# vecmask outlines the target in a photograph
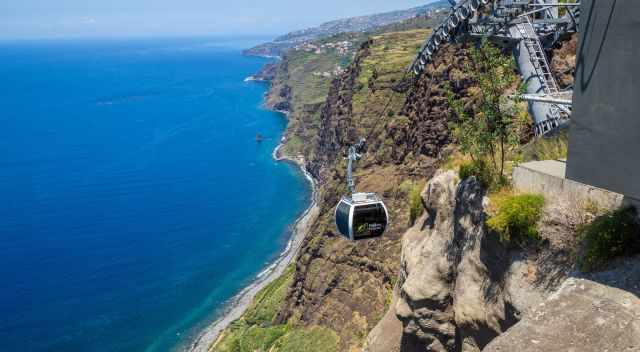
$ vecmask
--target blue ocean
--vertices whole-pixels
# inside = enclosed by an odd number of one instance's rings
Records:
[[[0,42],[0,271],[0,351],[170,351],[185,345],[202,329],[217,318],[227,302],[279,256],[289,240],[291,225],[310,203],[310,186],[295,165],[273,161],[271,154],[287,125],[284,116],[261,108],[266,85],[243,80],[258,70],[267,60],[241,56],[241,49],[254,44],[248,40],[198,38],[194,39]],[[258,133],[266,138],[261,143],[255,139]]]

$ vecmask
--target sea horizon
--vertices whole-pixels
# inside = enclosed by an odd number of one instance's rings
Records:
[[[42,351],[162,351],[182,348],[225,311],[225,304],[279,258],[291,235],[291,225],[311,203],[310,186],[297,166],[271,158],[287,123],[282,114],[264,109],[262,100],[268,86],[258,82],[243,82],[270,60],[241,56],[241,50],[261,41],[242,38],[147,38],[96,40],[85,39],[0,41],[0,71],[8,80],[0,95],[0,108],[4,111],[0,161],[4,165],[0,186],[5,198],[0,207],[0,242],[1,274],[10,286],[0,294],[0,339],[9,350]],[[257,133],[266,139],[256,142]]]
[[[231,49],[248,49],[253,46],[263,43],[268,42],[281,35],[280,33],[228,34],[221,33],[219,34],[178,34],[174,35],[168,34],[160,35],[156,34],[150,35],[138,34],[140,35],[112,36],[102,36],[98,35],[90,36],[26,36],[22,37],[16,36],[0,36],[0,43],[18,43],[41,42],[60,42],[60,43],[77,41],[92,42],[99,42],[120,41],[124,42],[139,41],[165,41],[170,40],[193,41],[216,41],[222,43],[226,41],[238,43],[227,48]]]

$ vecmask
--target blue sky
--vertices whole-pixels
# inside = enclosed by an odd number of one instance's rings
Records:
[[[434,1],[428,0],[260,0],[0,0],[0,38],[85,37],[116,37],[167,36],[253,34],[274,35],[319,24],[326,21],[340,18],[419,6]]]

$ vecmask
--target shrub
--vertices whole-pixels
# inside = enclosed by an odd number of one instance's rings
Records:
[[[470,177],[475,176],[482,185],[486,188],[490,188],[494,182],[493,181],[494,178],[491,170],[485,162],[480,160],[481,161],[472,161],[466,162],[460,165],[459,170],[459,176],[462,181]]]
[[[418,217],[420,217],[424,211],[421,195],[422,187],[420,183],[411,181],[404,181],[400,186],[400,192],[407,196],[409,203],[409,217],[410,225],[413,225]]]
[[[409,195],[410,213],[410,222],[412,226],[415,223],[416,219],[421,216],[424,210],[421,197],[420,190],[414,187]]]
[[[210,350],[213,352],[243,352],[266,351],[270,349],[276,341],[285,335],[289,330],[289,326],[285,325],[280,325],[263,328],[264,327],[252,326],[250,327],[246,326],[238,327],[234,330],[224,332],[221,340]]]
[[[584,251],[583,255],[579,260],[579,266],[584,271],[591,271],[600,269],[609,261],[618,257],[640,253],[640,225],[638,221],[636,208],[628,207],[613,211],[598,217],[591,223],[580,228],[578,232],[583,241]]]
[[[505,174],[506,158],[511,148],[519,145],[521,124],[519,118],[522,114],[520,108],[519,99],[511,99],[507,98],[519,80],[516,70],[516,65],[512,55],[506,55],[502,50],[485,39],[479,47],[470,49],[471,63],[465,66],[464,74],[478,87],[476,101],[471,107],[449,86],[444,87],[449,105],[456,117],[450,125],[450,130],[462,153],[469,156],[475,160],[487,159],[490,165],[498,180]],[[524,92],[525,86],[520,84],[519,91]]]
[[[545,160],[551,160],[566,159],[568,152],[568,134],[566,131],[562,131],[554,136],[547,136],[534,140],[533,142],[522,148],[523,153],[522,158],[523,161]]]
[[[288,330],[288,326],[284,325],[279,325],[266,328],[262,328],[257,326],[253,326],[246,331],[238,341],[239,351],[243,352],[266,351],[280,338],[286,334]]]
[[[286,296],[289,287],[293,281],[295,267],[290,264],[282,275],[258,292],[252,303],[247,309],[243,318],[250,325],[270,325],[274,319]]]
[[[499,234],[503,242],[510,242],[536,241],[540,238],[537,228],[537,224],[541,217],[544,204],[544,197],[540,195],[526,194],[509,196],[499,200],[496,209],[495,215],[491,216],[487,222],[487,226]]]

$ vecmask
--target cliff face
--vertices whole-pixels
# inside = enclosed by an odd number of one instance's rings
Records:
[[[408,206],[405,194],[398,191],[401,181],[412,178],[398,162],[377,162],[377,146],[387,137],[383,127],[391,118],[385,113],[383,121],[379,121],[383,101],[391,100],[390,109],[393,118],[399,112],[407,94],[393,92],[391,83],[399,80],[411,57],[410,51],[426,33],[409,32],[401,34],[383,35],[363,44],[348,69],[333,81],[319,118],[319,137],[312,145],[312,151],[309,155],[307,167],[321,182],[320,201],[323,213],[313,232],[307,237],[297,261],[293,284],[279,314],[279,321],[310,326],[318,325],[330,328],[340,336],[339,351],[358,350],[369,332],[389,306],[393,285],[399,271],[400,236],[408,227]],[[339,199],[346,191],[344,154],[349,145],[368,135],[373,127],[378,131],[370,136],[369,151],[357,167],[356,175],[359,189],[377,192],[382,195],[391,212],[392,222],[386,238],[355,243],[346,241],[334,233],[333,210]],[[386,51],[393,51],[403,55],[402,59],[388,70],[375,73],[371,70]],[[433,167],[421,170],[421,176],[427,176],[432,172]]]
[[[452,112],[449,106],[445,88],[447,84],[455,94],[465,101],[468,109],[475,103],[473,91],[474,87],[468,76],[463,72],[465,65],[469,63],[468,46],[447,44],[442,49],[432,65],[416,83],[410,92],[403,108],[403,115],[409,116],[409,122],[402,128],[392,132],[397,135],[398,143],[403,145],[405,153],[417,153],[436,158],[444,147],[452,142],[447,125],[453,120]]]
[[[472,83],[462,71],[468,60],[468,49],[460,45],[447,45],[443,50],[447,55],[439,58],[417,82],[410,82],[410,89],[403,93],[393,93],[392,88],[401,83],[401,79],[410,80],[400,71],[390,73],[373,71],[371,65],[384,63],[385,52],[378,51],[380,45],[372,41],[365,43],[348,71],[334,82],[322,114],[320,133],[315,158],[310,161],[309,168],[317,177],[326,178],[323,172],[333,173],[332,168],[323,166],[339,158],[347,146],[356,142],[359,137],[367,136],[368,151],[360,167],[367,169],[386,165],[390,165],[411,177],[427,176],[433,173],[435,164],[444,148],[451,143],[448,127],[453,118],[447,100],[445,86],[450,85],[450,89],[470,105],[474,103]],[[387,99],[391,99],[388,110],[384,110]],[[387,40],[404,40],[389,35]],[[400,65],[399,69],[407,68]]]
[[[325,59],[290,52],[279,65],[267,101],[269,106],[289,112],[289,126],[286,134],[285,153],[302,153],[307,161],[307,168],[319,181],[319,201],[322,213],[312,232],[306,237],[295,266],[292,283],[274,323],[327,328],[339,335],[339,351],[360,350],[368,334],[391,305],[393,288],[400,271],[401,236],[410,225],[408,195],[399,186],[405,182],[414,182],[416,188],[433,174],[442,149],[450,143],[447,126],[451,118],[444,88],[447,81],[452,81],[452,90],[472,103],[470,82],[461,72],[468,54],[463,46],[449,45],[445,50],[455,58],[452,63],[442,59],[406,93],[393,90],[406,76],[405,71],[422,41],[429,34],[427,29],[382,34],[362,43],[346,70],[330,77],[317,77],[318,65],[331,66]],[[346,163],[344,158],[347,147],[362,137],[367,137],[367,146],[362,160],[357,163],[355,175],[359,189],[379,193],[390,210],[391,226],[383,239],[351,243],[334,234],[333,211],[340,197],[346,193]],[[326,97],[322,103],[319,98],[323,93]],[[423,103],[431,98],[431,104]]]
[[[357,142],[352,117],[353,113],[353,97],[356,92],[357,80],[361,72],[361,66],[363,58],[368,55],[371,42],[367,40],[356,54],[353,62],[343,74],[333,80],[323,108],[320,117],[319,137],[315,144],[315,151],[307,167],[316,178],[326,180],[328,175],[335,171],[330,168],[335,165],[339,155],[344,153],[344,146]]]

